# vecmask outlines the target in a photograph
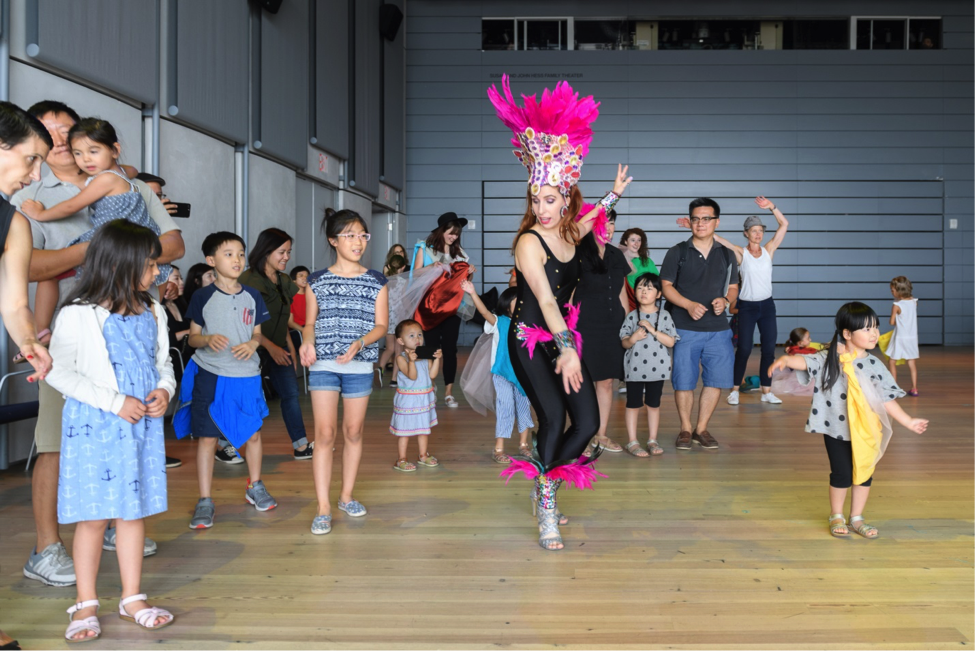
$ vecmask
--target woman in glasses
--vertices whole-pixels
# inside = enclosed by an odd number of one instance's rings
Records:
[[[283,418],[293,446],[293,455],[296,460],[311,459],[314,445],[308,442],[298,399],[299,392],[296,377],[297,357],[293,342],[289,336],[289,319],[291,302],[299,290],[286,271],[292,253],[292,238],[279,228],[270,228],[261,232],[248,257],[249,268],[240,276],[240,282],[259,291],[270,313],[270,320],[262,324],[261,346],[258,351],[261,362],[262,375],[270,380],[271,385],[280,398]]]
[[[431,287],[418,306],[415,317],[424,331],[424,341],[426,345],[441,349],[446,407],[455,408],[459,405],[451,393],[457,370],[457,344],[461,319],[457,312],[464,297],[460,283],[474,274],[475,268],[469,264],[469,257],[460,245],[461,230],[469,223],[466,218],[458,217],[454,212],[447,212],[438,217],[438,226],[430,233],[425,242],[419,242],[414,249],[412,267],[415,271],[431,265],[439,265],[450,268],[450,274],[445,274]],[[408,314],[401,318],[409,318]]]

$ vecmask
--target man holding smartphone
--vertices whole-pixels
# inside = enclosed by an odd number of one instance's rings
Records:
[[[162,177],[144,172],[140,172],[135,177],[144,182],[160,200],[169,214],[175,217],[188,218],[190,215],[190,204],[186,203],[177,203],[170,200],[161,189],[166,185],[166,181]]]

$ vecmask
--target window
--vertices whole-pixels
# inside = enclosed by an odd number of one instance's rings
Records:
[[[929,17],[854,17],[852,21],[855,27],[855,41],[851,44],[853,49],[876,50],[932,49],[941,49],[941,19]]]
[[[758,20],[665,20],[659,21],[659,33],[658,49],[665,50],[727,50],[756,49],[761,42],[762,23]]]
[[[581,50],[623,50],[632,48],[633,37],[631,23],[626,19],[591,20],[587,19],[575,19],[574,24],[574,49]]]
[[[838,19],[796,20],[784,21],[783,49],[810,50],[849,49],[849,19]]]
[[[515,49],[515,19],[484,19],[482,22],[482,50],[511,50]]]
[[[517,45],[516,50],[569,50],[568,27],[568,19],[516,19]]]

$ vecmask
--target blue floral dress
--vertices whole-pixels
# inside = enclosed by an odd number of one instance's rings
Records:
[[[81,521],[111,519],[136,520],[167,510],[167,483],[162,418],[143,418],[134,425],[115,415],[69,397],[66,401],[62,417],[62,440],[58,492],[58,518],[60,525]],[[143,400],[158,386],[159,374],[155,364],[157,325],[153,312],[148,309],[141,314],[128,316],[111,314],[104,325],[103,333],[120,392]]]

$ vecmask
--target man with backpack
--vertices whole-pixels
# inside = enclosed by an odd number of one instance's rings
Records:
[[[720,220],[720,206],[710,198],[697,198],[690,203],[689,209],[692,237],[672,247],[665,256],[660,277],[665,297],[679,336],[673,350],[672,383],[681,424],[675,447],[679,450],[689,450],[695,441],[706,449],[715,449],[720,446],[706,428],[723,390],[733,386],[734,352],[726,310],[738,295],[738,265],[733,252],[714,240],[714,233]],[[696,427],[692,431],[691,418],[695,391],[699,374],[703,381]]]

